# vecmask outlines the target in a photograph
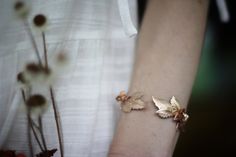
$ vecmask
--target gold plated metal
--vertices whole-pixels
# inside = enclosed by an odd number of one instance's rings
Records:
[[[126,91],[121,91],[119,95],[116,98],[116,100],[120,103],[121,109],[124,112],[128,113],[132,111],[133,110],[141,110],[145,108],[145,104],[143,100],[142,101],[143,94],[141,92],[137,92],[130,96],[129,96],[124,92]]]
[[[176,129],[182,130],[189,117],[184,108],[181,108],[179,103],[174,96],[173,96],[170,101],[170,102],[160,99],[156,99],[155,97],[152,97],[152,99],[155,105],[158,109],[156,112],[160,118],[166,119],[169,118],[173,118],[173,119],[176,123]]]

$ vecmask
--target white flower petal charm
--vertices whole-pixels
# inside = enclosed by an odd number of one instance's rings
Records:
[[[176,129],[183,130],[183,128],[189,117],[186,112],[184,108],[182,110],[179,103],[174,96],[173,96],[170,101],[170,102],[160,99],[156,99],[155,97],[152,97],[152,99],[155,105],[158,109],[156,112],[160,118],[166,119],[167,118],[173,118],[173,119],[176,123]]]
[[[125,95],[127,94],[123,91],[121,91],[119,95],[116,98],[117,101],[120,102],[121,107],[122,111],[128,113],[132,111],[133,110],[141,110],[145,108],[145,104],[143,100],[141,99],[143,95],[142,93],[138,92],[135,93],[131,96]]]
[[[155,99],[153,96],[152,98],[155,105],[158,109],[156,112],[160,118],[164,118],[164,119],[168,118],[173,117],[173,115],[171,105],[170,103],[164,100],[159,99]]]

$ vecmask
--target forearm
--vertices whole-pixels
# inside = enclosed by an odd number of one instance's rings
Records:
[[[171,119],[165,120],[159,118],[155,113],[156,109],[151,101],[151,96],[155,96],[164,99],[169,100],[172,96],[176,96],[181,103],[182,107],[186,107],[191,91],[197,69],[204,36],[208,4],[208,0],[180,0],[176,1],[168,0],[150,0],[147,7],[147,11],[145,15],[138,42],[136,61],[134,69],[133,77],[129,93],[133,93],[137,91],[145,93],[144,100],[148,101],[145,111],[134,111],[130,113],[122,113],[113,142],[110,152],[110,157],[126,156],[145,157],[167,157],[171,156],[178,136],[178,132],[176,132],[175,125]]]

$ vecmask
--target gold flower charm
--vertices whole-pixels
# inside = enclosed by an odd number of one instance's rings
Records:
[[[121,91],[119,95],[116,98],[117,101],[120,102],[121,107],[122,111],[128,113],[132,111],[130,110],[140,110],[144,109],[145,105],[144,101],[142,100],[141,99],[143,95],[142,93],[138,92],[134,93],[132,96],[125,95],[127,94],[123,91]]]
[[[173,96],[170,101],[170,102],[164,100],[158,99],[157,99],[154,97],[152,97],[153,101],[155,105],[158,109],[156,112],[160,118],[166,119],[169,118],[173,118],[173,119],[176,123],[176,129],[182,130],[189,117],[184,108],[183,109],[181,108],[180,107],[179,103],[174,96]]]

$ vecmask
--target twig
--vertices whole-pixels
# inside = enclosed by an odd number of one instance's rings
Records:
[[[42,152],[43,151],[44,151],[42,146],[37,136],[37,134],[32,124],[32,120],[30,116],[30,112],[28,108],[27,111],[28,109],[27,114],[28,123],[33,132],[33,134]],[[26,98],[25,93],[23,89],[21,89],[22,96],[25,103],[26,103]],[[33,151],[31,148],[32,148],[32,145],[31,136],[27,138],[30,140],[29,143],[30,147],[29,145],[30,149],[31,149],[30,152],[34,152]],[[29,133],[28,135],[30,135]],[[31,142],[31,146],[30,144]]]
[[[52,102],[53,107],[54,115],[55,118],[57,131],[59,143],[60,149],[61,157],[64,157],[63,144],[62,139],[62,135],[61,137],[62,133],[60,127],[60,119],[57,109],[57,104],[56,106],[53,90],[53,89],[50,85],[50,94]]]
[[[49,150],[47,148],[46,141],[44,136],[43,127],[42,119],[41,115],[39,115],[38,120],[39,125],[39,129],[41,136],[41,137],[43,144],[45,150]]]
[[[60,123],[61,125],[59,113],[57,107],[57,105],[55,101],[55,97],[54,95],[53,88],[51,85],[49,88],[50,92],[50,95],[52,103],[54,113],[54,117],[55,119],[57,132],[59,143],[61,157],[64,157],[63,143],[62,138],[62,131],[60,125],[61,127]],[[44,49],[45,66],[46,69],[48,69],[48,63],[46,43],[45,34],[46,33],[42,32],[43,41]]]
[[[47,68],[48,68],[48,64],[47,53],[46,43],[45,34],[43,31],[42,34],[43,42],[44,52],[45,66]]]
[[[35,138],[42,152],[44,151],[44,150],[41,144],[36,132],[32,124],[32,120],[29,113],[28,114],[29,119],[30,123],[30,126],[33,132]]]
[[[27,116],[27,122],[28,120],[27,128],[28,140],[30,152],[30,156],[33,157],[34,155],[33,156],[34,152],[33,151],[32,140],[30,128],[30,121],[28,115]]]
[[[41,60],[39,51],[37,47],[36,42],[33,35],[29,25],[27,21],[25,19],[24,22],[24,26],[26,27],[28,35],[29,35],[30,39],[35,50],[36,56],[38,60],[39,65],[42,67],[42,65],[43,65]]]
[[[33,126],[39,131],[40,129],[38,125],[33,121],[31,121]]]
[[[21,89],[21,92],[24,103],[26,103],[26,98],[25,94],[24,89]]]
[[[30,156],[33,157],[34,156],[33,153],[34,155],[33,150],[32,141],[30,129],[30,120],[28,114],[27,115],[27,122],[28,120],[27,126],[27,130],[28,140],[28,144],[30,152]],[[22,97],[25,104],[26,102],[26,98],[25,93],[23,89],[21,89]]]

